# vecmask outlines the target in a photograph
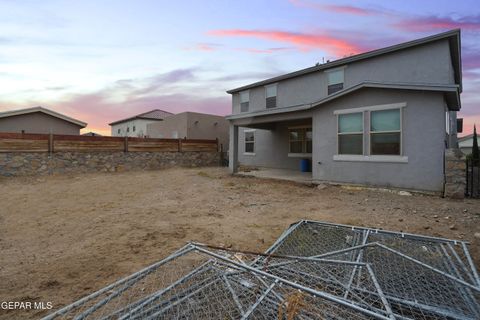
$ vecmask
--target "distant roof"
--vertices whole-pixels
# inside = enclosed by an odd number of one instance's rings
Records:
[[[111,123],[109,123],[109,125],[113,125],[124,122],[136,119],[141,119],[156,120],[160,121],[167,117],[171,115],[173,115],[173,113],[158,109],[156,109],[146,112],[127,118],[115,121]]]
[[[93,132],[87,132],[80,135],[84,136],[101,136],[103,135]]]
[[[15,116],[27,114],[39,112],[52,116],[79,126],[83,128],[87,126],[87,123],[67,116],[43,107],[40,106],[36,107],[13,110],[4,112],[0,112],[0,118],[3,118]]]
[[[465,136],[463,136],[458,138],[458,142],[464,141],[469,139],[473,138],[473,133]]]
[[[265,85],[287,79],[327,69],[370,58],[420,45],[422,45],[443,39],[448,39],[450,43],[450,47],[455,74],[455,80],[460,86],[460,93],[462,89],[461,62],[460,43],[460,29],[456,29],[422,38],[375,50],[355,55],[307,68],[268,79],[226,91],[230,94],[259,86]]]

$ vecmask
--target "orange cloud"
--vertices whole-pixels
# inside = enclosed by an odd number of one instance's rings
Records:
[[[208,34],[221,37],[249,37],[291,44],[296,46],[299,50],[307,51],[315,49],[323,50],[333,55],[341,56],[364,51],[359,45],[331,36],[322,34],[313,34],[279,31],[245,30],[239,29],[231,29],[229,30],[211,30]]]

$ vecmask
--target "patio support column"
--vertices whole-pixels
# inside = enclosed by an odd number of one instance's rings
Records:
[[[229,171],[232,173],[236,173],[238,169],[238,134],[239,130],[237,126],[230,122],[229,147]]]

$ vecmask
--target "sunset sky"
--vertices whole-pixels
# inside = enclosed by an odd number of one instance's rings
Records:
[[[471,132],[474,122],[480,126],[480,7],[477,1],[322,1],[318,0],[238,1],[148,1],[144,0],[126,1],[92,0],[72,1],[0,0],[0,111],[41,105],[89,123],[86,130],[110,135],[109,122],[157,108],[176,113],[188,110],[225,115],[230,113],[230,96],[224,91],[241,85],[310,66],[316,63],[387,46],[456,28],[462,28],[463,89],[461,117],[465,118],[465,133]]]

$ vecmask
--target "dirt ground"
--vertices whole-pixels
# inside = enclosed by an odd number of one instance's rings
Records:
[[[292,183],[230,176],[224,168],[202,168],[198,169],[173,169],[161,171],[67,176],[53,176],[38,178],[0,178],[0,301],[50,301],[56,309],[159,260],[191,240],[249,250],[264,251],[292,223],[301,219],[309,219],[365,226],[466,240],[471,242],[471,252],[478,266],[480,261],[480,239],[474,237],[474,232],[480,232],[480,200],[449,200],[427,195],[402,196],[391,192],[330,186],[322,190]],[[0,319],[37,318],[47,313],[40,311],[6,311],[0,309]]]

